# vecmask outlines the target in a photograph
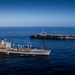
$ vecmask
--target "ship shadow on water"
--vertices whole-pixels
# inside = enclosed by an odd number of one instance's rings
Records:
[[[10,60],[17,58],[19,60],[26,60],[24,59],[29,60],[50,60],[50,56],[48,55],[49,56],[41,55],[28,55],[16,54],[11,54],[1,53],[0,51],[0,61],[6,61],[4,63],[9,61]]]
[[[21,58],[25,57],[36,58],[43,58],[50,59],[50,55],[33,55],[21,54],[15,54],[11,53],[9,54],[1,52],[0,53],[0,58],[3,58],[12,57],[16,56],[14,57],[23,57]]]

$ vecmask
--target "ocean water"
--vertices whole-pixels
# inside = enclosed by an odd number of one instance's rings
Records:
[[[18,44],[23,45],[28,45],[32,44],[33,48],[39,48],[44,47],[42,48],[51,50],[51,54],[48,56],[27,56],[23,55],[9,54],[0,53],[0,75],[54,75],[52,74],[57,75],[75,75],[75,40],[50,40],[44,39],[46,40],[42,39],[31,39],[29,38],[30,34],[35,34],[40,33],[44,28],[44,32],[45,31],[50,34],[74,34],[75,36],[75,28],[73,27],[0,27],[0,42],[2,38],[6,38],[6,41],[12,42],[13,45],[14,43],[16,48]]]

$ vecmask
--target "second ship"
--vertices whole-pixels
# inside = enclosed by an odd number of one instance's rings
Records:
[[[61,40],[59,39],[64,40],[68,40],[66,39],[71,40],[75,40],[75,35],[72,35],[68,34],[70,35],[66,34],[47,34],[47,33],[43,31],[44,32],[42,32],[39,34],[31,34],[30,37],[31,39],[35,39],[33,38],[38,39],[50,39]]]

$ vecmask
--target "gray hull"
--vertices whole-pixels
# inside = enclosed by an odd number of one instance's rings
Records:
[[[37,34],[34,34],[30,35],[31,40],[32,39],[36,38],[37,39],[57,39],[68,40],[66,39],[71,40],[75,40],[75,35],[71,35],[59,34],[51,34],[43,35]]]

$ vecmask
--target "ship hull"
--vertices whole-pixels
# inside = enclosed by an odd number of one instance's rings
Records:
[[[12,54],[10,53],[14,54],[18,54],[31,55],[49,55],[51,51],[52,50],[43,50],[33,49],[30,51],[21,51],[15,50],[13,51],[4,49],[0,49],[0,53],[1,52],[9,54]]]

